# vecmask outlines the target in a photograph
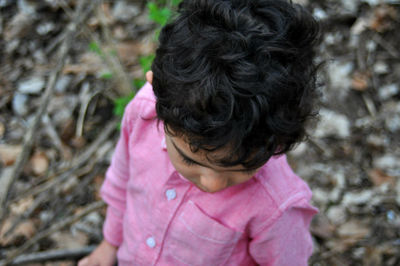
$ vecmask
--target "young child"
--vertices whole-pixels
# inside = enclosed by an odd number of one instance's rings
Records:
[[[312,243],[309,228],[310,221],[317,210],[309,204],[311,192],[307,185],[291,171],[284,154],[305,137],[305,123],[313,113],[313,102],[316,97],[315,80],[314,47],[318,34],[318,25],[311,15],[300,6],[281,0],[185,0],[180,4],[179,15],[174,21],[163,28],[152,71],[146,74],[147,82],[126,109],[122,124],[121,135],[101,190],[102,198],[109,204],[103,231],[105,239],[92,254],[79,262],[79,266],[94,265],[113,265],[117,260],[120,265],[305,265],[312,252]]]

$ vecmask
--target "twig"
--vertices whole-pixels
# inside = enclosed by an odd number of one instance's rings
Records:
[[[110,66],[111,70],[115,76],[115,80],[117,83],[119,88],[122,95],[129,95],[133,90],[130,80],[124,69],[118,57],[116,56],[109,55],[110,53],[106,50],[104,58],[107,64]],[[111,46],[111,51],[115,49],[112,40],[111,34],[106,22],[106,18],[104,12],[104,1],[102,1],[101,5],[98,6],[98,13],[100,20],[101,27],[104,35],[107,46]]]
[[[43,252],[34,253],[32,254],[22,255],[14,259],[9,265],[18,265],[30,263],[37,263],[58,260],[75,260],[85,256],[92,252],[96,246],[88,246],[78,249],[66,249],[54,250]]]
[[[398,50],[396,48],[386,41],[379,35],[375,33],[372,37],[375,42],[376,42],[386,50],[389,54],[395,58],[400,58],[400,54]]]
[[[48,229],[39,233],[32,238],[27,241],[24,245],[20,247],[15,251],[8,255],[6,260],[1,262],[0,266],[7,265],[12,262],[15,258],[24,252],[28,249],[33,245],[44,238],[49,236],[54,233],[64,228],[65,227],[74,223],[90,213],[95,211],[106,206],[104,202],[100,201],[99,202],[95,202],[89,205],[79,213],[73,216],[63,220],[52,226]]]
[[[88,106],[91,98],[90,93],[90,84],[86,82],[84,83],[83,83],[81,91],[79,98],[81,99],[81,105],[77,122],[76,131],[75,135],[79,137],[81,137],[83,133],[83,129],[84,119],[86,112]]]
[[[87,17],[89,8],[84,13],[84,3],[88,2],[81,0],[78,5],[73,19],[67,27],[67,35],[59,49],[57,58],[58,63],[54,70],[53,70],[47,83],[46,88],[41,100],[41,103],[36,113],[33,121],[24,138],[23,145],[23,149],[21,153],[18,157],[12,169],[11,176],[1,189],[0,194],[0,225],[2,224],[5,214],[7,213],[6,208],[7,199],[15,182],[19,176],[28,157],[32,149],[34,136],[36,133],[41,119],[47,108],[51,95],[52,97],[56,82],[62,70],[69,50],[78,25]],[[97,1],[90,1],[91,4]]]
[[[376,108],[372,100],[364,94],[362,94],[362,98],[365,105],[368,111],[372,117],[376,117],[377,112],[376,109]]]
[[[102,58],[110,69],[115,77],[114,79],[118,85],[115,88],[119,95],[128,95],[134,91],[128,75],[124,69],[122,65],[117,56],[108,52],[104,52]],[[104,13],[99,9],[99,13],[100,21],[106,40],[107,44],[112,46],[112,43],[109,31],[106,25]],[[89,40],[93,40],[99,45],[101,50],[104,51],[105,49],[104,45],[102,45],[100,41],[90,28],[86,25],[82,28],[84,35],[86,35]],[[71,17],[71,11],[67,4],[66,4],[64,0],[60,0],[60,5],[63,9],[67,15]]]
[[[44,192],[67,179],[70,176],[74,174],[78,171],[82,171],[86,172],[90,171],[93,167],[94,163],[92,164],[86,165],[88,160],[92,158],[94,153],[97,152],[102,143],[109,139],[111,134],[116,130],[116,126],[119,119],[115,118],[108,123],[98,137],[92,142],[88,148],[72,161],[69,164],[67,168],[61,169],[50,181],[43,184],[36,188],[30,190],[21,197],[18,197],[17,200],[24,197],[30,196],[34,196]],[[97,160],[97,157],[93,159]],[[86,167],[81,167],[85,165]]]
[[[58,135],[56,130],[50,118],[47,113],[45,114],[44,114],[42,118],[42,122],[45,126],[47,134],[51,139],[60,153],[61,155],[62,153],[62,142],[59,136]]]

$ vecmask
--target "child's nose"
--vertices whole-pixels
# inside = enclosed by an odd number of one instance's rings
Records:
[[[205,168],[202,172],[200,178],[200,182],[202,186],[206,188],[209,192],[216,192],[223,189],[227,186],[227,180],[219,173],[211,169]]]

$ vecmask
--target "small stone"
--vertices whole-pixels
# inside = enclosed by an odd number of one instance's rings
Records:
[[[36,29],[37,33],[42,36],[45,35],[54,30],[55,26],[54,23],[50,22],[46,22],[39,24]]]
[[[55,86],[55,91],[58,93],[64,93],[71,82],[72,81],[72,77],[69,75],[65,75],[58,79]]]
[[[373,162],[374,167],[384,170],[389,169],[400,169],[400,158],[390,154],[387,154],[380,157],[375,158]]]
[[[317,203],[319,204],[317,205],[323,205],[328,203],[329,201],[328,194],[330,194],[326,191],[319,188],[315,188],[314,190],[313,188],[313,201]]]
[[[341,237],[363,238],[365,237],[370,233],[370,229],[366,226],[360,223],[359,221],[354,220],[346,223],[341,226],[338,230],[338,235]]]
[[[329,209],[327,212],[327,216],[332,223],[336,225],[338,225],[344,223],[347,219],[347,215],[346,211],[344,207],[339,205],[337,205],[329,208]]]
[[[42,152],[36,152],[32,157],[30,161],[33,173],[37,176],[39,176],[45,174],[48,169],[49,165],[49,160],[46,155]]]
[[[375,149],[381,150],[387,146],[388,146],[389,142],[388,138],[384,136],[376,135],[368,135],[367,138],[367,144],[371,147]]]
[[[399,86],[396,84],[390,84],[379,88],[379,92],[378,93],[380,99],[382,100],[386,100],[399,93]]]
[[[42,90],[44,88],[45,82],[43,78],[39,77],[33,77],[29,79],[22,81],[18,84],[18,91],[25,94],[39,94]]]
[[[372,198],[374,193],[370,190],[363,190],[365,191],[357,192],[347,192],[344,196],[342,202],[343,206],[349,207],[352,206],[364,204],[368,203]]]
[[[388,65],[384,62],[383,61],[379,61],[375,63],[373,67],[373,71],[377,74],[385,74],[389,73],[390,70]]]
[[[301,143],[294,148],[294,149],[290,151],[290,154],[296,157],[300,157],[301,156],[306,152],[308,148],[306,143],[304,142]]]
[[[326,13],[323,9],[317,7],[317,8],[314,9],[313,12],[314,17],[320,20],[322,20],[328,17]]]
[[[371,6],[375,6],[379,4],[381,1],[379,0],[361,0],[361,2],[367,3]]]
[[[100,212],[93,212],[85,216],[84,221],[96,227],[101,225],[102,221],[102,219],[99,213]]]
[[[129,4],[124,1],[120,1],[116,2],[112,10],[112,15],[118,20],[122,21],[127,22],[133,18],[134,17],[140,14],[140,10],[137,6]]]
[[[343,8],[348,12],[353,13],[355,13],[357,11],[358,5],[358,1],[352,0],[341,0]]]
[[[395,133],[400,130],[400,102],[392,101],[387,103],[383,106],[383,107],[381,111],[382,118],[384,119],[386,128],[390,131],[390,132]]]
[[[339,114],[331,110],[325,109],[320,109],[320,116],[321,118],[317,127],[314,133],[314,137],[321,138],[329,136],[333,136],[344,139],[350,136],[350,123],[348,119],[345,115]]]
[[[336,92],[337,90],[337,96],[339,99],[343,99],[347,95],[352,82],[351,78],[351,74],[355,65],[351,62],[345,61],[335,61],[328,65],[328,69],[327,73],[328,73],[331,86]]]
[[[28,100],[28,96],[24,94],[19,93],[15,93],[12,102],[12,106],[13,112],[17,115],[21,116],[25,116],[28,112],[27,102]]]
[[[371,40],[369,40],[368,42],[367,40],[366,47],[369,52],[371,52],[375,51],[377,47],[377,43],[375,41]]]

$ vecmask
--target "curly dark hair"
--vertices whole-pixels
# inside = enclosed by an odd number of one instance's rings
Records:
[[[153,75],[153,89],[157,100],[156,105],[157,118],[162,121],[168,133],[177,136],[183,136],[194,152],[199,150],[214,151],[223,148],[231,152],[222,158],[208,158],[212,162],[224,166],[242,165],[249,169],[260,167],[272,156],[285,153],[306,137],[305,124],[314,113],[314,103],[317,96],[315,77],[317,67],[314,61],[314,49],[319,36],[319,25],[306,9],[296,4],[281,0],[184,0],[180,5],[176,19],[164,27],[160,33],[159,44],[152,67]]]

